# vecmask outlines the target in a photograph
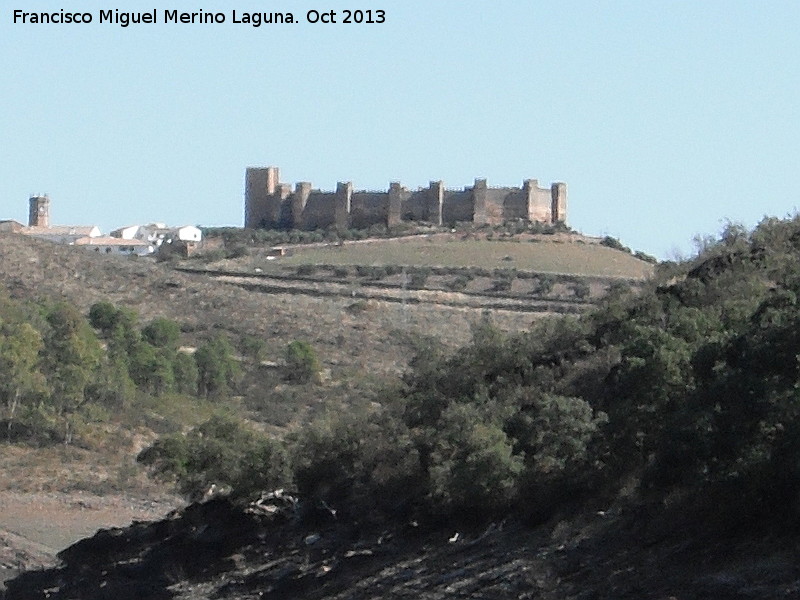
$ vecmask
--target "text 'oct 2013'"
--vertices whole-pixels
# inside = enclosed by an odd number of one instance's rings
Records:
[[[386,10],[381,9],[322,9],[312,8],[303,12],[250,12],[233,9],[227,12],[201,9],[193,12],[185,12],[174,9],[154,9],[147,11],[134,12],[117,9],[101,9],[94,13],[90,12],[72,11],[63,8],[56,11],[44,12],[32,12],[16,9],[11,12],[12,24],[33,25],[74,25],[95,23],[116,25],[125,28],[136,25],[158,24],[191,25],[215,25],[226,24],[245,25],[257,28],[263,25],[275,25],[300,23],[328,25],[332,24],[353,25],[365,25],[382,24],[387,22]]]

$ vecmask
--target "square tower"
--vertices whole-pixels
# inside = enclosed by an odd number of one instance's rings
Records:
[[[40,227],[49,228],[50,226],[49,209],[50,200],[48,196],[35,195],[30,197],[29,202],[29,214],[28,225],[31,227]]]

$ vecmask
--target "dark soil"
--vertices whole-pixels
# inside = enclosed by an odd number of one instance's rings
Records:
[[[42,598],[125,599],[189,598],[352,600],[387,598],[412,598],[422,600],[448,598],[580,600],[676,600],[768,598],[800,598],[800,565],[797,561],[797,547],[792,536],[753,535],[731,537],[694,527],[670,527],[676,522],[656,507],[632,509],[615,514],[585,513],[577,518],[531,527],[514,520],[455,529],[402,523],[381,527],[343,523],[331,518],[314,526],[302,523],[291,506],[280,507],[276,513],[237,508],[222,497],[192,506],[163,521],[100,532],[60,553],[61,566],[24,574],[9,583],[5,600]]]

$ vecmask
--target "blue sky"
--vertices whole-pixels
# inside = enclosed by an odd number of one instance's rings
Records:
[[[337,181],[352,180],[356,189],[382,189],[396,179],[413,188],[438,179],[457,189],[485,176],[491,185],[519,185],[526,177],[569,184],[569,225],[590,234],[619,236],[625,244],[662,257],[689,252],[693,235],[716,233],[727,219],[753,226],[765,215],[784,216],[796,212],[800,174],[800,3],[736,1],[431,1],[319,2],[315,0],[119,3],[73,0],[0,2],[0,218],[25,219],[30,193],[49,193],[54,223],[97,224],[105,231],[124,224],[157,220],[174,224],[241,225],[245,167],[280,165],[284,182],[307,180],[322,189],[334,189]],[[386,24],[295,24],[251,26],[231,23],[231,11],[290,11],[302,20],[309,9],[341,11],[349,7],[385,10]],[[125,27],[97,22],[100,9],[133,11],[168,9],[225,12],[226,25],[148,24]],[[61,9],[93,13],[90,25],[13,25],[12,8],[35,12]]]

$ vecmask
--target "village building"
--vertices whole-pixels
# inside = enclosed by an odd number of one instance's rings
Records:
[[[0,220],[0,232],[18,233],[59,244],[81,246],[107,254],[148,256],[156,253],[163,244],[171,245],[170,251],[178,251],[184,255],[192,254],[202,240],[202,231],[197,227],[189,225],[169,227],[163,223],[152,223],[145,225],[134,225],[116,229],[108,236],[103,236],[98,226],[63,226],[50,224],[50,197],[46,195],[32,195],[29,200],[29,217],[27,226],[11,219]]]
[[[72,245],[80,238],[94,238],[99,237],[103,234],[97,226],[57,226],[47,227],[29,226],[22,229],[19,233],[29,236],[59,244]]]
[[[180,254],[187,256],[193,253],[202,240],[202,231],[197,227],[189,225],[174,227],[169,227],[162,223],[152,223],[145,225],[134,225],[122,227],[111,232],[112,237],[122,240],[146,243],[151,247],[151,253],[157,251],[165,245],[173,245],[175,249],[180,248]]]
[[[96,252],[102,252],[108,254],[147,256],[153,253],[154,249],[153,245],[147,242],[138,240],[131,240],[108,236],[92,237],[87,236],[77,239],[73,244],[77,246],[87,246],[92,248]]]
[[[50,198],[46,195],[32,195],[29,200],[29,217],[27,227],[14,220],[6,220],[0,221],[0,231],[17,233],[60,244],[74,244],[79,238],[95,238],[102,235],[100,229],[96,226],[91,225],[81,226],[73,226],[50,225],[50,216],[49,212]]]
[[[10,220],[0,220],[0,232],[5,233],[20,233],[25,226],[17,221],[8,219]]]

